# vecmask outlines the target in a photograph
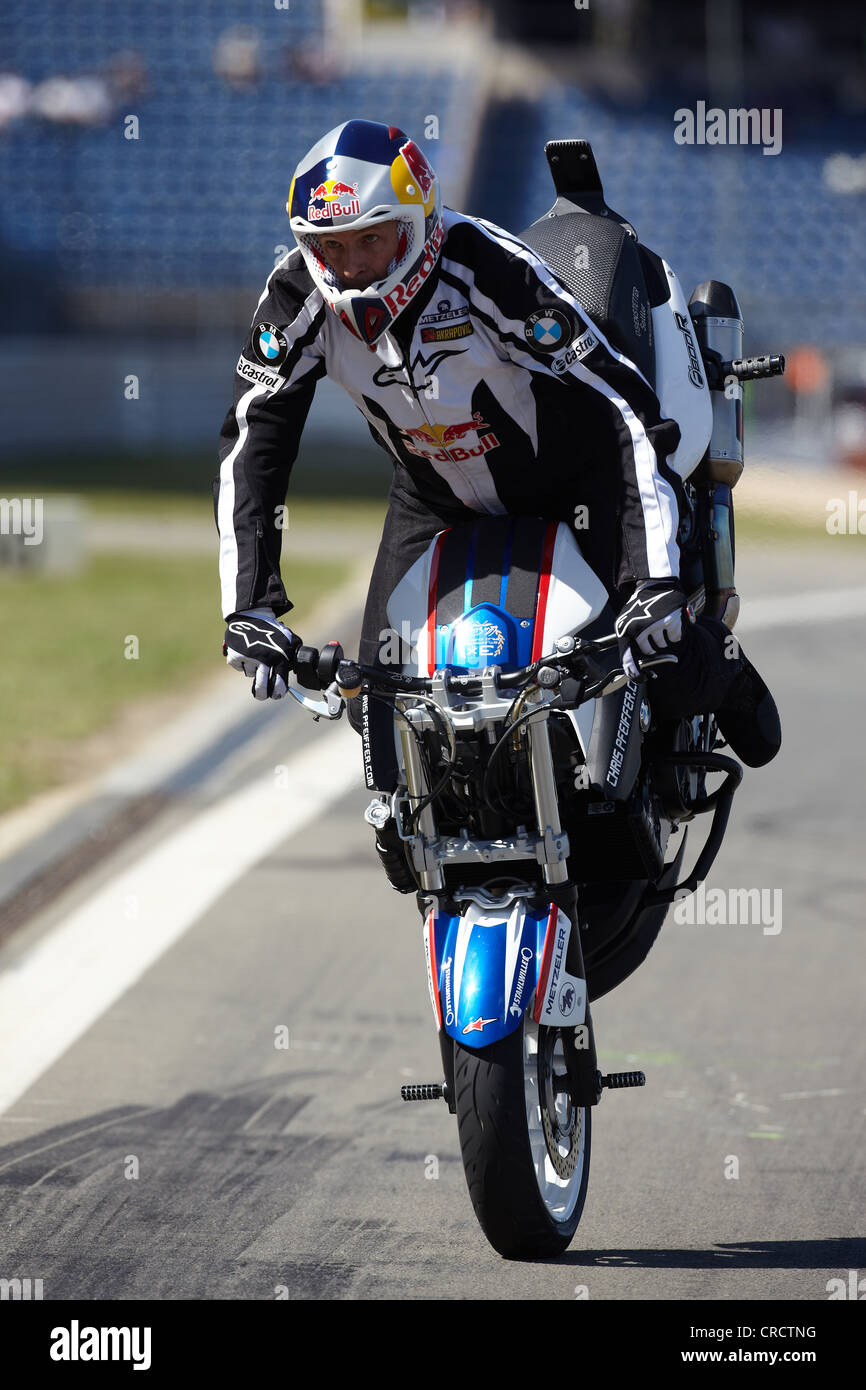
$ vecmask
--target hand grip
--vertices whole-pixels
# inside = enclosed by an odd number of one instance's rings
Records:
[[[337,686],[344,699],[354,698],[360,693],[362,678],[360,667],[354,662],[346,660],[341,660],[337,668],[336,677]]]

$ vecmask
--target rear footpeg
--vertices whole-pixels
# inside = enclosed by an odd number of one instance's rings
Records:
[[[612,1073],[601,1077],[601,1086],[613,1089],[618,1089],[630,1087],[637,1087],[645,1085],[646,1080],[644,1072],[636,1071],[629,1072]]]
[[[404,1101],[418,1101],[442,1099],[447,1101],[447,1088],[445,1082],[441,1083],[424,1083],[405,1085],[401,1086],[401,1096]]]

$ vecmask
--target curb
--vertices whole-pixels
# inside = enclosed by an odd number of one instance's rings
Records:
[[[191,791],[233,753],[268,734],[285,714],[282,701],[252,702],[249,682],[224,669],[191,694],[189,707],[162,727],[147,734],[133,753],[93,778],[47,792],[0,818],[0,898],[1,942],[132,835],[150,823],[181,794]],[[356,641],[364,598],[372,566],[372,556],[365,556],[346,583],[309,614],[310,643],[321,645],[340,630],[346,641]]]

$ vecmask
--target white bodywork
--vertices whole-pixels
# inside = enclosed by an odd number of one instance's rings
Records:
[[[569,918],[560,907],[548,925],[548,938],[544,947],[550,946],[551,953],[546,966],[541,961],[532,1018],[546,1026],[574,1026],[586,1022],[586,981],[568,973],[565,964],[572,927]]]
[[[667,262],[662,260],[670,289],[670,299],[652,309],[656,374],[656,393],[660,402],[662,416],[676,420],[681,430],[681,441],[674,453],[668,456],[667,463],[682,479],[688,478],[702,458],[710,441],[713,418],[712,402],[696,336],[682,288],[675,274]],[[700,368],[695,370],[695,358]]]
[[[553,554],[543,630],[542,653],[552,653],[557,638],[578,632],[599,616],[609,598],[604,586],[582,556],[578,543],[568,525],[559,522]],[[391,629],[412,645],[412,659],[400,669],[404,675],[428,675],[428,651],[427,614],[431,564],[438,535],[401,579],[388,600],[387,613]],[[577,710],[569,712],[585,753],[591,736],[595,702],[589,700]],[[399,750],[399,733],[395,727],[395,738]]]
[[[575,538],[567,525],[559,523],[554,547],[544,624],[542,650],[544,654],[553,652],[556,638],[579,631],[601,612],[608,597],[603,585],[584,559]],[[397,584],[387,603],[388,620],[395,633],[408,639],[412,645],[412,660],[401,668],[403,675],[427,675],[429,659],[427,625],[431,563],[438,538],[438,534]]]

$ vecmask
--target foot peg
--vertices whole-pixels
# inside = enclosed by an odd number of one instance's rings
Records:
[[[628,1072],[612,1073],[601,1077],[601,1086],[613,1089],[632,1087],[637,1087],[645,1085],[646,1078],[644,1072]]]
[[[443,1099],[447,1101],[446,1087],[444,1083],[425,1083],[406,1085],[401,1086],[401,1096],[404,1101],[417,1101]]]

